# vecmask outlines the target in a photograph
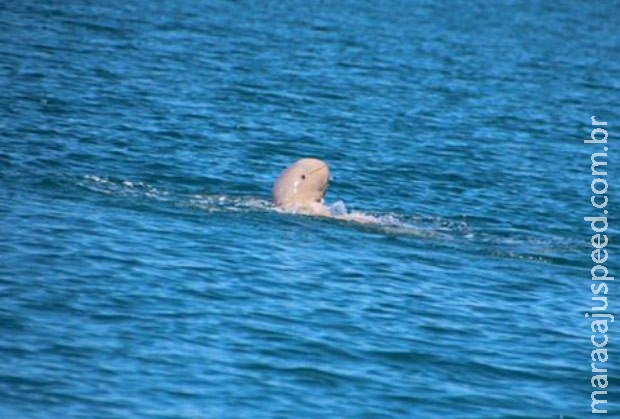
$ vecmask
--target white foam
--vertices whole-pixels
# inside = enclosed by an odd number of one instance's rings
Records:
[[[196,207],[211,212],[225,212],[252,211],[274,209],[270,202],[254,197],[234,197],[226,195],[210,195],[196,194],[191,196],[187,204],[188,206]]]
[[[88,174],[84,176],[82,180],[78,181],[78,185],[82,186],[99,193],[121,195],[140,196],[152,199],[162,200],[170,194],[166,191],[161,191],[153,186],[140,181],[136,182],[128,180],[116,180],[101,176]]]
[[[124,180],[115,180],[107,177],[89,174],[83,177],[77,184],[99,193],[150,199],[159,201],[172,202],[176,205],[196,207],[207,212],[250,212],[263,211],[286,212],[276,207],[269,201],[254,197],[238,197],[220,194],[209,194],[179,195],[158,189],[153,186],[140,181]],[[327,206],[330,212],[329,218],[350,223],[378,229],[386,233],[412,235],[430,237],[450,237],[459,236],[470,238],[475,237],[466,222],[457,222],[437,217],[421,216],[406,216],[397,214],[357,211],[350,211],[341,199]],[[308,213],[299,215],[313,216]]]
[[[332,204],[332,205],[328,206],[330,213],[334,216],[346,215],[348,212],[347,208],[344,202],[340,200],[339,200]]]

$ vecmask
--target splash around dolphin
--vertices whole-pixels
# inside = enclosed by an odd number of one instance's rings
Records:
[[[393,223],[391,217],[381,218],[355,211],[349,212],[341,200],[330,206],[325,205],[325,197],[329,183],[330,169],[324,161],[314,158],[302,158],[284,170],[277,178],[273,187],[273,202],[276,208],[286,212],[326,217],[363,224],[383,225]]]
[[[323,203],[329,182],[330,171],[328,166],[324,161],[314,158],[302,158],[286,169],[279,175],[274,184],[273,191],[273,199],[275,206],[285,211],[300,213],[311,215],[330,216],[331,214],[329,208]]]
[[[325,205],[325,197],[329,183],[330,173],[329,166],[324,161],[314,158],[302,158],[286,169],[279,175],[274,184],[273,191],[273,201],[276,207],[287,212],[327,217],[367,224],[374,224],[382,222],[378,218],[358,212],[348,212],[341,201],[330,207]],[[334,206],[339,210],[334,212]]]

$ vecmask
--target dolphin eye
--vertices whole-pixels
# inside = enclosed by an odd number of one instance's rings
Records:
[[[302,180],[305,180],[306,179],[306,175],[304,174],[302,174],[301,177]]]

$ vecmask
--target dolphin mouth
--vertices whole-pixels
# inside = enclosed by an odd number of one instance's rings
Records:
[[[309,172],[309,174],[312,174],[324,169],[328,168],[326,167],[328,166],[324,165],[320,167]]]

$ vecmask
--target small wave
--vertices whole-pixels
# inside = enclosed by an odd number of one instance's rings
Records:
[[[195,195],[192,195],[187,202],[188,206],[194,207],[211,212],[242,211],[264,211],[273,210],[274,208],[271,202],[262,199],[251,197],[236,197],[225,195],[204,195],[199,194]]]
[[[165,201],[169,199],[170,195],[167,191],[164,191],[146,183],[139,181],[119,180],[97,175],[86,175],[78,181],[78,185],[95,192],[112,195],[140,197]]]
[[[177,206],[193,207],[208,212],[253,212],[260,211],[285,212],[275,207],[270,201],[261,198],[220,194],[198,194],[188,195],[172,193],[141,181],[117,179],[109,177],[89,174],[84,176],[77,181],[78,185],[94,192],[125,197],[141,199],[150,199],[162,202],[167,202]],[[365,227],[389,234],[400,234],[427,237],[439,237],[448,238],[459,235],[468,238],[473,237],[473,233],[465,221],[457,222],[437,217],[425,216],[407,216],[391,213],[350,211],[341,199],[328,206],[332,219],[343,222]]]
[[[493,249],[491,255],[525,259],[535,261],[545,261],[560,257],[561,253],[574,253],[576,248],[581,249],[580,244],[551,236],[539,237],[535,233],[506,231],[501,234],[496,231],[490,231],[482,227],[475,232],[464,216],[453,219],[430,215],[414,215],[368,211],[350,210],[343,201],[339,200],[328,206],[331,216],[327,218],[337,223],[341,223],[382,234],[410,236],[448,241],[467,239],[473,247],[480,246],[487,249]],[[268,200],[254,197],[219,194],[181,194],[170,192],[141,181],[127,180],[95,175],[86,175],[77,180],[78,185],[93,192],[135,199],[152,200],[166,204],[182,207],[194,207],[206,212],[263,212],[284,213]]]
[[[224,212],[245,211],[272,210],[273,206],[269,201],[252,197],[237,197],[220,194],[196,194],[192,195],[176,194],[162,189],[141,181],[124,180],[95,175],[85,175],[76,183],[80,186],[97,193],[143,199],[151,199],[169,203],[179,206],[195,207],[210,212]]]
[[[454,219],[428,215],[414,215],[368,211],[350,210],[341,199],[328,206],[331,216],[327,218],[339,223],[344,223],[381,234],[409,236],[432,239],[440,239],[446,243],[460,238],[468,240],[474,248],[479,246],[490,251],[490,256],[514,258],[540,262],[552,262],[561,257],[562,253],[574,253],[579,244],[561,239],[547,236],[539,237],[534,233],[506,231],[502,234],[484,229],[474,232],[464,216]],[[85,175],[77,180],[77,184],[93,192],[130,198],[152,200],[166,204],[182,207],[193,207],[210,213],[217,212],[270,212],[285,213],[267,200],[254,197],[217,194],[197,194],[189,195],[170,192],[141,181],[126,180],[96,175]],[[297,214],[301,216],[310,216],[306,214]]]
[[[391,213],[384,213],[353,211],[348,210],[345,203],[339,200],[328,207],[331,213],[333,218],[348,222],[360,224],[366,226],[375,226],[387,233],[398,234],[405,234],[426,237],[440,237],[448,238],[457,233],[466,238],[473,238],[474,234],[468,224],[464,221],[457,222],[437,217],[411,216],[407,217]]]

